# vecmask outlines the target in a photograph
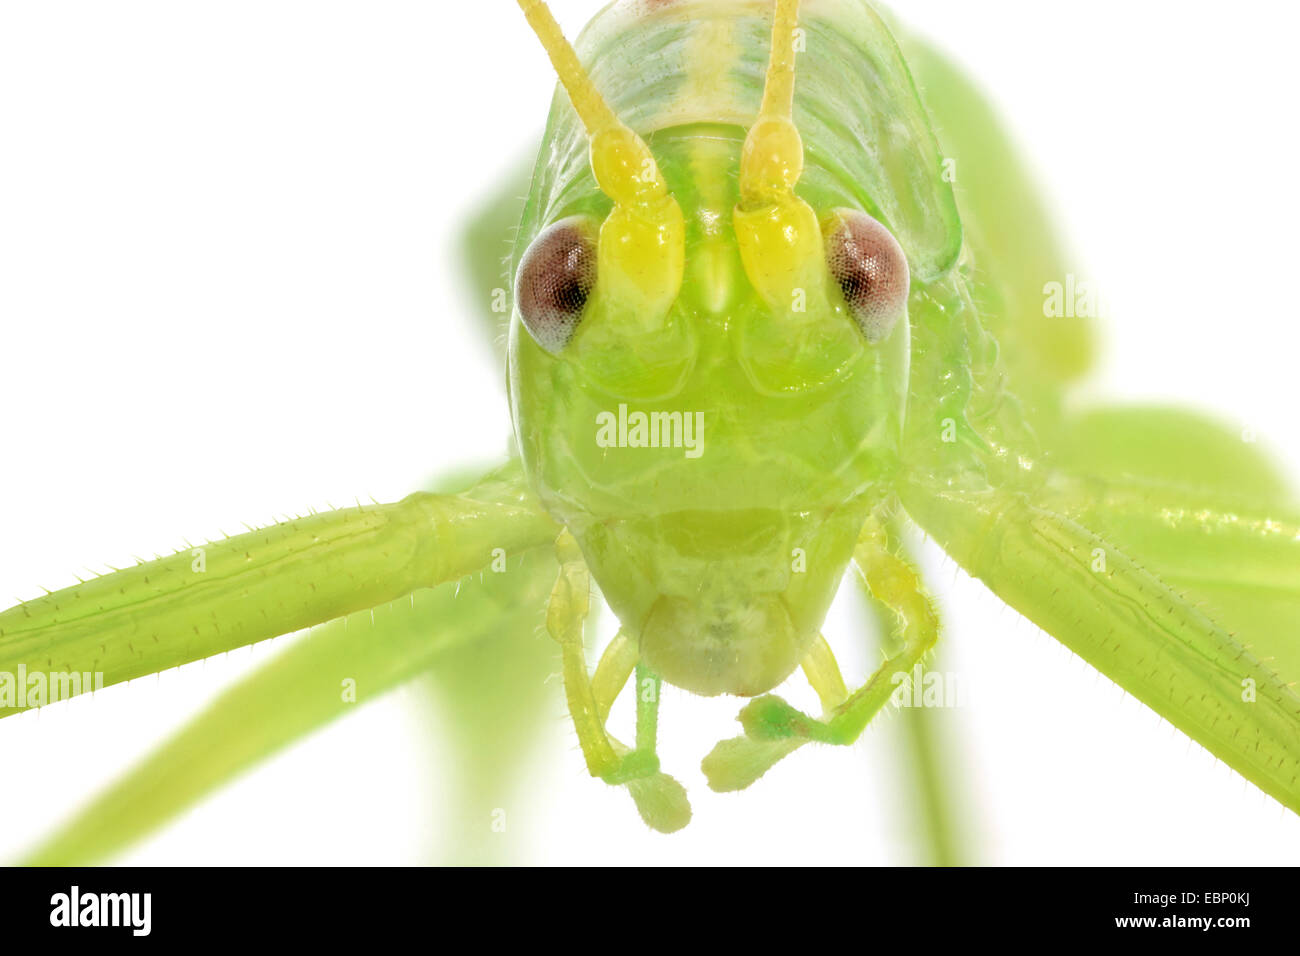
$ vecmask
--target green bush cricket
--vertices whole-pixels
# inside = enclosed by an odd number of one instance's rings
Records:
[[[619,619],[641,621],[611,653],[606,680],[627,674],[638,641],[648,664],[676,683],[702,693],[767,691],[802,661],[834,714],[826,727],[761,696],[747,708],[746,736],[724,745],[706,764],[719,787],[741,786],[776,757],[812,738],[848,743],[883,700],[878,690],[928,648],[936,631],[922,592],[894,550],[898,504],[994,590],[1283,802],[1294,805],[1295,709],[1286,685],[1288,644],[1261,651],[1289,612],[1288,506],[1266,466],[1194,420],[1124,416],[1071,423],[1060,408],[1060,385],[1082,366],[1087,344],[1077,326],[1042,324],[1040,288],[990,287],[973,296],[963,248],[983,263],[1010,254],[966,224],[966,247],[927,120],[887,31],[865,7],[847,3],[835,16],[861,18],[848,33],[898,97],[876,105],[875,126],[912,124],[890,154],[888,136],[846,186],[816,161],[837,153],[802,127],[808,161],[790,207],[818,228],[803,267],[828,269],[824,246],[838,242],[835,208],[869,215],[892,230],[912,267],[907,319],[882,330],[852,312],[843,276],[763,287],[774,273],[723,227],[713,246],[699,223],[730,221],[733,207],[776,217],[786,201],[760,182],[754,197],[733,194],[747,122],[731,122],[729,131],[653,128],[654,104],[610,101],[648,140],[656,202],[671,194],[683,214],[675,276],[651,282],[673,287],[657,306],[624,307],[603,282],[619,268],[601,260],[575,335],[551,357],[515,322],[512,370],[516,418],[533,487],[573,531]],[[458,500],[417,498],[404,506],[320,517],[280,531],[286,554],[300,554],[306,530],[323,564],[277,561],[264,600],[322,590],[272,623],[275,633],[322,621],[479,569],[497,548],[509,554],[548,547],[555,531],[512,478]],[[74,669],[104,669],[111,683],[268,635],[249,620],[266,616],[256,592],[240,592],[247,620],[225,598],[219,637],[193,622],[214,617],[188,576],[175,590],[177,619],[157,615],[158,655],[127,640],[119,659],[96,646],[119,646],[104,617],[43,634]],[[852,551],[858,551],[874,593],[903,609],[911,642],[867,692],[839,711],[841,691],[815,630]],[[622,755],[592,718],[608,705],[600,668],[589,691],[576,655],[565,663],[570,702],[593,770],[633,792],[650,823],[670,830],[685,819],[681,794],[654,769],[652,712],[646,707],[636,749]],[[550,135],[567,146],[568,182],[544,162],[520,239],[519,257],[544,226],[578,213],[607,224],[610,205],[585,170],[586,135],[561,95]],[[169,567],[148,565],[9,611],[2,643],[15,664],[40,657],[14,637],[67,613],[66,600],[108,603],[124,586],[170,590]],[[603,452],[596,418],[624,406],[704,417],[702,454],[691,459],[682,443]],[[745,16],[728,14],[716,33],[735,32],[751,120],[772,46],[767,4]],[[834,38],[836,19],[809,3],[794,85],[796,121],[805,87],[818,90],[817,38]],[[674,564],[669,573],[700,582],[725,551],[736,565],[709,584],[708,608],[688,602],[638,562]],[[777,551],[792,578],[758,599],[741,585],[763,573],[739,566],[746,547],[753,562],[771,569]],[[650,359],[625,346],[626,336],[591,336],[587,331],[620,327],[595,317],[622,311],[644,336]],[[653,471],[664,499],[639,516],[637,479]],[[427,528],[439,524],[464,530],[451,551],[430,549]],[[819,464],[826,488],[778,472],[805,459]],[[584,571],[567,539],[564,586],[581,595]],[[208,553],[203,587],[218,587],[226,554],[218,543]],[[552,629],[571,653],[575,626],[557,600]],[[1198,560],[1233,564],[1245,580],[1213,581]],[[712,339],[685,314],[736,317]],[[585,353],[601,400],[569,404],[583,389]],[[803,448],[779,447],[801,422],[817,421]],[[671,32],[680,13],[667,4],[644,16]],[[827,461],[854,434],[862,461]],[[314,584],[353,576],[366,578],[339,595]],[[1238,621],[1229,632],[1201,607],[1207,603]],[[702,173],[712,162],[719,194],[707,197]],[[193,575],[193,555],[174,561],[176,575]],[[597,55],[602,31],[594,29],[583,58]],[[257,564],[259,553],[242,540],[240,559]],[[547,447],[543,440],[585,443],[581,449]],[[860,388],[852,400],[835,399],[839,386]],[[165,640],[187,624],[186,647]],[[259,548],[276,548],[275,533],[261,532]],[[734,516],[740,489],[756,497]],[[975,309],[1000,295],[1005,311]],[[1242,700],[1243,681],[1253,681],[1256,699]],[[685,440],[685,416],[667,424]],[[322,540],[338,531],[337,558]],[[1253,627],[1250,652],[1236,635]],[[809,562],[795,572],[796,548]],[[591,481],[592,467],[614,470]],[[1153,433],[1170,443],[1153,450]]]

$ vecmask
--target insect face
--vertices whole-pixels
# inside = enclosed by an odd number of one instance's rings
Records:
[[[683,214],[683,280],[661,315],[642,324],[632,301],[618,301],[604,286],[605,234],[596,224],[609,205],[594,188],[554,225],[540,231],[520,261],[516,278],[518,315],[510,341],[510,382],[516,431],[526,468],[549,510],[574,532],[607,600],[629,631],[638,632],[644,661],[667,680],[701,694],[757,694],[781,682],[797,665],[817,633],[851,553],[856,534],[897,461],[907,373],[906,264],[885,229],[861,212],[841,210],[834,195],[817,196],[827,209],[813,218],[814,262],[783,261],[812,278],[778,298],[750,273],[734,221],[745,132],[737,128],[697,127],[665,131],[652,140],[660,170]],[[593,279],[586,263],[599,262]]]
[[[774,71],[759,116],[748,127],[732,122],[694,122],[660,128],[646,142],[612,116],[574,60],[552,54],[573,107],[589,135],[589,169],[575,168],[536,227],[516,269],[516,317],[511,330],[509,382],[515,427],[526,471],[548,510],[574,534],[604,596],[628,632],[637,635],[643,662],[666,680],[700,694],[758,695],[785,680],[815,640],[867,514],[883,493],[898,459],[908,371],[908,263],[887,228],[859,208],[857,198],[821,168],[804,180],[803,146],[789,115],[792,69]]]

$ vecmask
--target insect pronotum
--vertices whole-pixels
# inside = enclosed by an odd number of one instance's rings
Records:
[[[1201,448],[1179,455],[1186,421],[1136,415],[1076,434],[1058,399],[1085,346],[1077,322],[1051,326],[1011,311],[1026,296],[1015,284],[972,289],[961,255],[999,264],[1008,253],[966,221],[965,248],[940,151],[890,35],[864,4],[808,3],[796,34],[791,3],[773,25],[768,4],[632,4],[601,17],[582,48],[599,90],[591,90],[551,36],[583,121],[560,93],[521,233],[510,381],[528,479],[575,539],[561,538],[562,584],[585,594],[578,545],[625,629],[607,673],[629,670],[639,647],[638,690],[663,677],[694,692],[762,695],[803,662],[834,711],[839,693],[816,632],[851,551],[858,550],[875,594],[908,612],[913,641],[895,667],[907,671],[935,636],[926,600],[895,549],[896,496],[908,513],[992,588],[1276,796],[1294,807],[1294,696],[1285,686],[1285,647],[1266,655],[1243,648],[1239,631],[1271,626],[1271,608],[1255,595],[1239,606],[1217,588],[1294,587],[1285,542],[1289,506],[1268,507],[1272,479],[1248,447],[1225,465],[1209,425],[1195,434]],[[318,517],[207,549],[201,571],[191,553],[29,602],[0,618],[6,668],[54,660],[120,680],[399,597],[413,588],[483,569],[495,553],[548,548],[555,528],[510,483],[458,501],[423,497],[387,510]],[[630,755],[602,741],[602,684],[588,701],[562,586],[550,624],[567,649],[567,685],[590,768],[632,792],[649,824],[673,830],[686,820],[682,794],[654,768],[651,693]],[[716,751],[705,769],[719,788],[741,786],[808,736],[847,742],[888,695],[868,693],[825,728],[762,696],[747,710],[749,734]],[[662,50],[658,75],[676,79],[647,91],[602,48]],[[1186,522],[1175,536],[1152,517],[1229,513],[1211,550]],[[837,98],[865,105],[848,134],[821,119]],[[847,61],[886,96],[856,98],[840,67]],[[1242,616],[1231,632],[1203,611],[1216,601]],[[279,546],[273,577],[248,577]],[[1144,554],[1114,543],[1128,533],[1148,544]],[[600,190],[585,163],[594,140]],[[1237,701],[1242,680],[1254,681],[1256,698]],[[998,331],[1002,367],[993,362],[990,330]],[[740,160],[745,135],[753,137],[752,163]],[[111,601],[151,601],[113,614]],[[1210,593],[1184,599],[1191,580]],[[765,74],[771,101],[757,111]],[[1209,581],[1195,558],[1220,568]],[[435,541],[428,528],[456,528]]]

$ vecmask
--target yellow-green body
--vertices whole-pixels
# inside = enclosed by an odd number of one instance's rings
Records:
[[[604,96],[645,135],[686,220],[686,278],[670,316],[675,330],[646,350],[639,341],[583,349],[589,337],[600,334],[599,314],[585,320],[570,348],[554,357],[512,323],[509,379],[516,432],[527,473],[547,509],[576,535],[601,590],[624,626],[638,636],[645,659],[669,681],[698,693],[760,694],[782,682],[806,655],[842,578],[862,524],[893,486],[899,462],[909,356],[908,327],[901,322],[886,341],[869,348],[836,306],[827,319],[843,337],[832,351],[819,336],[803,350],[767,327],[778,320],[747,278],[729,221],[737,201],[741,147],[760,95],[771,30],[765,4],[679,3],[644,11],[634,4],[608,7],[585,32],[577,47]],[[926,189],[928,178],[850,148],[872,119],[863,111],[854,125],[808,122],[803,134],[811,157],[801,191],[819,211],[846,206],[889,211],[927,240],[915,251],[922,273],[955,250],[951,191]],[[609,213],[587,163],[587,137],[563,92],[556,97],[517,244],[516,262],[542,226],[570,215]],[[836,46],[800,73],[795,116],[849,116],[848,105],[867,96],[873,77],[862,67],[867,50],[842,31],[859,21],[807,19],[812,41]],[[597,422],[619,412],[696,417],[701,447],[602,447]],[[880,184],[896,173],[919,193],[909,210]],[[881,78],[901,88],[907,80],[901,63],[882,57]],[[827,12],[873,23],[865,7],[851,4]],[[913,128],[914,138],[930,148],[923,120]]]
[[[826,722],[813,721],[771,696],[758,697],[742,714],[745,736],[720,745],[705,763],[719,790],[746,786],[784,754],[808,740],[848,743],[886,701],[888,666],[851,697],[827,667],[820,631],[828,607],[852,559],[881,607],[897,613],[907,660],[920,659],[938,634],[932,607],[894,534],[905,514],[999,596],[1292,810],[1300,809],[1300,518],[1287,486],[1253,448],[1189,413],[1153,409],[1103,409],[1079,415],[1067,401],[1069,386],[1091,363],[1091,336],[1085,320],[1045,318],[1042,285],[1065,274],[1051,228],[983,102],[940,58],[906,37],[902,50],[884,21],[861,0],[808,0],[803,9],[793,119],[804,138],[798,197],[823,218],[837,209],[862,210],[889,228],[906,254],[911,290],[905,319],[879,342],[859,333],[832,287],[801,289],[804,309],[760,289],[737,240],[745,132],[754,124],[770,52],[771,4],[759,0],[618,3],[599,15],[577,44],[579,58],[616,115],[647,143],[685,222],[682,279],[662,315],[645,316],[599,284],[573,339],[556,354],[536,343],[516,316],[511,324],[508,383],[520,459],[461,494],[417,495],[396,504],[312,516],[206,546],[202,571],[186,551],[0,612],[0,669],[103,671],[109,684],[319,622],[361,611],[412,591],[436,595],[401,640],[349,647],[336,627],[268,674],[269,686],[353,671],[364,660],[381,683],[432,665],[419,635],[446,627],[450,642],[482,638],[481,622],[457,617],[447,588],[502,559],[524,556],[515,578],[493,583],[492,607],[539,601],[557,564],[544,556],[559,535],[560,573],[546,623],[565,647],[565,679],[587,677],[580,658],[587,567],[624,630],[581,700],[569,701],[582,734],[601,726],[617,691],[635,666],[640,688],[661,678],[700,694],[762,695],[803,665],[826,704]],[[259,745],[216,747],[248,732],[249,698],[234,693],[182,736],[186,754],[211,747],[211,760],[163,754],[97,804],[37,859],[67,861],[110,850],[154,825],[208,787],[337,709],[306,705],[256,711],[265,739]],[[558,92],[535,170],[513,258],[515,267],[542,230],[574,215],[605,221],[616,204],[602,193],[591,167],[591,141],[565,93]],[[631,750],[606,742],[609,759],[624,762],[598,776],[630,786],[646,819],[685,822],[674,791],[660,787],[651,713]],[[622,425],[635,414],[665,414],[680,441],[641,444]],[[536,626],[535,614],[514,613],[514,624]]]
[[[765,318],[765,307],[746,280],[733,240],[721,229],[710,235],[707,224],[726,218],[737,199],[734,188],[743,130],[722,127],[668,132],[651,140],[688,221],[687,262],[703,264],[675,307],[689,332],[682,342],[681,371],[669,390],[647,399],[605,384],[604,354],[582,363],[547,354],[515,323],[510,342],[510,383],[516,430],[526,470],[547,509],[576,535],[599,586],[622,623],[641,638],[643,654],[670,681],[698,693],[756,694],[779,684],[798,666],[820,627],[869,511],[887,494],[898,466],[907,375],[907,326],[900,323],[886,344],[855,349],[830,380],[811,387],[780,390],[746,362],[746,333]],[[636,432],[638,413],[666,434]],[[621,435],[602,434],[601,424],[616,421]],[[719,185],[713,195],[694,187],[702,180]],[[691,442],[665,440],[689,429]]]
[[[646,351],[638,338],[610,345],[600,338],[612,305],[594,301],[570,345],[556,357],[536,347],[515,322],[511,338],[511,403],[525,468],[544,505],[577,536],[596,580],[649,663],[670,681],[701,693],[756,694],[785,679],[809,649],[865,516],[891,495],[964,566],[1090,661],[1280,797],[1300,787],[1300,699],[1255,647],[1265,644],[1289,661],[1300,655],[1292,632],[1271,633],[1298,584],[1296,523],[1280,517],[1286,495],[1258,503],[1242,493],[1249,477],[1269,470],[1245,448],[1231,476],[1216,473],[1198,447],[1172,444],[1161,476],[1149,474],[1141,449],[1165,423],[1158,412],[1134,413],[1070,469],[1059,467],[1079,444],[1063,411],[1064,387],[1089,364],[1092,343],[1079,320],[1045,321],[1039,288],[1061,273],[1049,232],[1002,145],[979,126],[983,105],[954,87],[942,63],[918,48],[917,62],[953,91],[943,114],[968,145],[982,213],[964,238],[946,164],[911,76],[883,20],[858,0],[812,0],[800,13],[808,50],[801,58],[792,114],[805,142],[806,164],[796,192],[822,216],[843,205],[872,213],[896,235],[911,264],[910,343],[897,334],[877,345],[845,342],[833,294],[809,335],[790,335],[780,310],[750,287],[729,225],[744,129],[756,114],[768,55],[769,3],[686,0],[663,4],[615,4],[595,19],[576,47],[612,107],[647,140],[687,220],[686,279],[671,314],[678,325]],[[543,226],[565,215],[609,210],[586,168],[586,137],[561,91],[552,112],[516,248],[521,252]],[[1172,591],[1143,553],[1156,557],[1162,535],[1179,540],[1168,574],[1190,549],[1283,548],[1270,575],[1251,560],[1250,581],[1225,584],[1239,618],[1214,620],[1199,600]],[[597,448],[593,439],[597,413],[634,402],[636,385],[651,381],[654,402],[637,408],[704,412],[707,451],[695,460],[668,449]],[[1096,503],[1110,494],[1130,499],[1154,528]],[[797,547],[814,556],[804,577],[789,571]],[[1002,209],[1018,213],[1014,231],[1003,226]],[[1213,536],[1194,546],[1188,536],[1211,527]],[[1200,440],[1211,441],[1216,427],[1199,422]]]

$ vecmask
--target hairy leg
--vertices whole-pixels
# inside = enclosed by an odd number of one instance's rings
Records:
[[[919,576],[910,563],[889,549],[885,528],[873,518],[864,529],[855,552],[855,559],[873,596],[896,613],[901,618],[903,640],[901,650],[882,665],[865,684],[837,706],[822,720],[811,718],[772,694],[757,698],[742,710],[740,718],[748,736],[758,739],[806,738],[820,742],[844,745],[853,743],[874,716],[889,700],[897,685],[896,674],[910,674],[913,668],[936,643],[938,636],[938,617],[930,597],[923,589]]]
[[[845,745],[853,743],[870,721],[889,700],[897,685],[896,674],[910,675],[912,669],[936,643],[938,635],[938,615],[912,564],[893,550],[883,522],[873,517],[863,529],[853,558],[873,597],[899,617],[902,648],[885,662],[862,687],[849,695],[829,647],[820,636],[802,665],[823,706],[824,716],[818,720],[796,709],[776,695],[765,695],[750,702],[739,714],[746,736],[721,742],[704,760],[703,768],[713,790],[742,790],[788,753],[809,741]]]
[[[564,689],[570,713],[589,772],[607,783],[626,786],[647,825],[663,832],[673,832],[689,823],[690,810],[683,787],[674,779],[660,771],[656,748],[660,679],[636,661],[635,648],[621,632],[607,650],[593,678],[588,676],[583,639],[583,625],[589,609],[590,575],[574,538],[565,530],[555,542],[560,569],[547,612],[547,630],[561,647]],[[604,722],[613,703],[627,679],[629,664],[635,665],[637,713],[636,748],[628,748],[607,733]]]
[[[1299,594],[1293,571],[1300,553],[1300,540],[1288,521],[1246,521],[1240,508],[1220,512],[1210,504],[1213,493],[1198,492],[1203,507],[1192,509],[1184,491],[1147,484],[1144,508],[1127,519],[1120,498],[1103,493],[1107,485],[1063,480],[1046,487],[1021,491],[1001,488],[965,489],[948,482],[911,484],[903,496],[908,511],[969,573],[985,582],[998,596],[1285,805],[1300,810],[1300,700],[1290,683],[1296,679],[1293,629],[1277,636],[1274,653],[1259,653],[1271,635],[1263,632],[1248,642],[1218,610],[1170,582],[1198,564],[1214,566],[1225,587],[1240,573],[1247,582],[1266,583],[1283,596]],[[1247,628],[1258,621],[1248,612],[1243,622]]]

